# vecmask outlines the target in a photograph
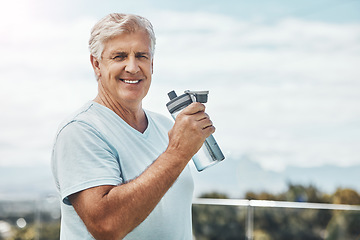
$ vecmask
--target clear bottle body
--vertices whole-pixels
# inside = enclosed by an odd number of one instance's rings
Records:
[[[198,171],[201,171],[223,160],[224,158],[223,154],[222,153],[213,136],[214,135],[210,135],[205,141],[202,146],[198,151],[192,158],[193,161]],[[177,116],[181,111],[182,109],[177,110],[179,111],[174,112],[171,114],[174,120],[175,120]]]

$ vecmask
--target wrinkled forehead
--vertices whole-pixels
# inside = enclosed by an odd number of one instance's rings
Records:
[[[139,31],[131,32],[124,32],[120,34],[115,35],[110,38],[107,39],[103,44],[103,49],[102,56],[105,52],[107,54],[111,54],[115,52],[135,52],[135,53],[139,52],[146,53],[150,55],[152,55],[151,43],[151,39],[149,35],[146,31],[140,30]]]

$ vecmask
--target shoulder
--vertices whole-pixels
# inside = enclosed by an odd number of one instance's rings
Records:
[[[85,104],[80,108],[69,116],[60,124],[57,132],[57,136],[66,129],[70,131],[71,132],[82,129],[96,129],[94,126],[97,121],[99,121],[99,116],[94,108],[94,104],[90,101]]]

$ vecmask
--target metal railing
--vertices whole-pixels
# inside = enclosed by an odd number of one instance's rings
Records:
[[[354,205],[332,204],[297,202],[276,201],[258,200],[234,199],[221,199],[199,198],[193,199],[193,205],[208,206],[238,207],[243,208],[242,214],[244,214],[244,218],[243,225],[245,234],[238,235],[239,239],[254,240],[254,225],[257,221],[254,212],[255,209],[262,208],[274,209],[278,208],[289,209],[327,210],[342,211],[353,211],[360,214],[360,206]],[[58,205],[57,198],[50,196],[40,201],[38,199],[27,201],[16,200],[12,201],[11,200],[1,201],[3,203],[2,208],[2,215],[5,214],[13,218],[20,218],[28,216],[33,219],[35,230],[35,235],[33,239],[41,239],[40,235],[45,224],[49,224],[49,219],[52,221],[59,221],[60,217],[60,210]],[[2,217],[6,216],[0,216],[0,222]]]
[[[246,240],[254,240],[254,208],[258,207],[261,208],[281,208],[304,209],[329,210],[352,211],[360,211],[360,206],[356,205],[334,204],[315,203],[301,202],[274,201],[264,200],[257,200],[235,199],[219,199],[201,198],[197,198],[193,200],[193,204],[198,205],[210,205],[225,206],[246,207],[247,211],[245,235]]]

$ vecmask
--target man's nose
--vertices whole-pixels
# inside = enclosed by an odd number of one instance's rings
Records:
[[[128,61],[126,62],[125,71],[132,74],[136,74],[140,69],[136,58],[134,57],[129,57]]]

